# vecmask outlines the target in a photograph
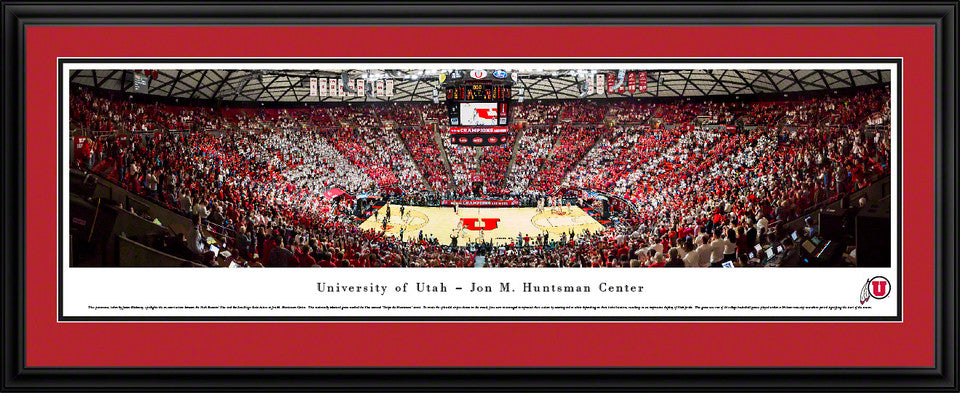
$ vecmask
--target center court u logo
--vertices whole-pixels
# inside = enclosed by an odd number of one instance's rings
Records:
[[[465,229],[477,231],[482,230],[489,231],[497,228],[500,218],[484,218],[480,219],[474,218],[461,218],[461,221]],[[483,226],[478,228],[477,224],[478,219],[483,222]]]

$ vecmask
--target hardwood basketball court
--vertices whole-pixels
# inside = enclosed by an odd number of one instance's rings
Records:
[[[389,205],[391,213],[386,230],[387,236],[399,236],[402,229],[404,240],[418,239],[421,230],[425,236],[433,236],[442,244],[449,244],[451,234],[456,234],[460,245],[481,241],[481,231],[483,240],[499,245],[515,242],[519,234],[533,238],[547,232],[550,239],[558,240],[563,233],[569,234],[571,230],[578,235],[587,231],[594,233],[604,230],[604,226],[578,207],[562,207],[557,213],[548,208],[541,212],[536,208],[459,208],[457,213],[450,207],[435,207],[403,206],[405,214],[401,216],[400,205]],[[383,206],[378,211],[378,215],[369,218],[361,224],[359,228],[382,230],[388,206]]]

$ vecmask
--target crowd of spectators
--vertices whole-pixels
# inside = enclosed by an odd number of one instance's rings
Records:
[[[413,159],[420,169],[426,180],[435,192],[441,193],[450,189],[450,178],[442,160],[441,152],[434,138],[434,134],[433,127],[429,126],[409,127],[404,126],[399,128],[400,135],[406,143],[406,145]]]
[[[652,104],[647,109],[621,103],[609,108],[593,103],[524,103],[518,117],[528,123],[518,140],[514,168],[504,178],[513,143],[473,150],[437,144],[432,125],[423,125],[429,104],[287,109],[231,109],[185,108],[157,103],[139,104],[82,90],[72,90],[69,113],[72,127],[109,133],[97,136],[85,165],[82,157],[73,165],[95,170],[135,192],[229,234],[229,245],[243,261],[271,266],[470,266],[482,254],[490,266],[710,266],[729,259],[745,265],[743,251],[769,240],[769,223],[792,219],[812,205],[850,193],[889,171],[890,151],[889,90],[873,88],[824,98],[733,105],[691,101]],[[506,187],[487,191],[554,196],[567,185],[611,193],[628,199],[636,210],[618,217],[604,232],[535,239],[521,237],[505,248],[482,245],[451,247],[429,237],[403,242],[377,231],[362,231],[353,223],[353,202],[324,198],[324,191],[337,186],[352,195],[392,188],[419,193],[427,182],[437,191],[447,191],[451,180],[441,159],[445,152],[455,166],[454,180],[471,180],[470,175]],[[734,129],[685,126],[699,116],[725,121],[743,114],[755,122],[815,123],[803,127],[741,126]],[[607,115],[630,120],[659,119],[666,124],[577,125],[557,123],[602,122]],[[169,132],[184,126],[189,132]]]
[[[559,127],[559,135],[556,142],[553,146],[539,172],[536,173],[530,181],[529,188],[537,192],[549,194],[556,189],[569,169],[581,159],[593,145],[599,136],[607,132],[606,126],[566,126]]]
[[[515,151],[514,164],[507,180],[507,184],[511,193],[518,194],[526,192],[531,181],[543,166],[560,132],[561,126],[529,126],[524,129],[521,138],[517,141],[519,145]]]
[[[513,118],[517,121],[534,125],[551,125],[556,124],[559,118],[562,107],[559,102],[526,102],[522,103],[518,103],[512,106],[513,114]]]
[[[98,94],[89,89],[81,87],[72,87],[70,106],[70,122],[72,127],[101,131],[117,132],[134,130],[140,131],[201,130],[219,127],[229,122],[229,119],[211,108],[174,106],[157,103],[151,104],[138,104],[123,98],[121,93],[112,91]]]
[[[249,159],[269,157],[272,167],[279,168],[284,177],[295,189],[304,190],[313,195],[321,195],[328,189],[338,187],[351,194],[355,194],[375,191],[374,183],[369,174],[342,156],[322,135],[320,131],[289,128],[278,132],[251,134],[249,139],[252,143],[244,144],[245,149],[240,151],[241,155]]]
[[[577,187],[596,190],[607,190],[616,195],[625,195],[629,185],[635,184],[646,171],[656,167],[664,156],[672,153],[670,149],[674,147],[683,129],[679,127],[618,126],[613,128],[610,133],[606,134],[575,168],[569,172],[565,181],[567,184]]]
[[[438,130],[441,142],[445,151],[450,166],[453,183],[453,190],[460,194],[466,195],[470,193],[472,183],[477,177],[477,173],[479,154],[479,148],[475,147],[456,144],[451,141],[451,135],[448,127],[440,127]]]
[[[561,104],[560,120],[567,122],[579,124],[597,124],[602,122],[610,109],[605,105],[592,100],[590,101],[566,101]]]
[[[667,145],[675,142],[674,146],[665,148],[659,157],[632,157],[622,161],[618,155],[624,151],[619,144],[606,142],[599,144],[600,151],[591,154],[568,178],[570,182],[578,186],[612,192],[624,196],[636,205],[642,228],[649,232],[684,224],[712,222],[737,222],[738,218],[748,216],[753,220],[764,218],[769,222],[793,219],[809,207],[866,186],[889,170],[889,134],[876,133],[871,136],[862,130],[851,128],[799,129],[788,135],[763,127],[726,134],[701,130],[687,131],[684,127],[664,132],[654,129],[644,129],[637,133],[628,133],[624,139]],[[620,175],[606,176],[607,169]],[[585,165],[599,165],[601,169],[589,168]],[[628,160],[641,162],[634,166]]]
[[[509,194],[509,190],[505,186],[505,176],[511,157],[514,137],[509,136],[504,144],[477,148],[479,152],[478,160],[479,164],[477,169],[478,179],[484,183],[485,190],[484,194],[495,195],[502,195]]]
[[[355,165],[362,169],[368,176],[374,180],[379,187],[386,189],[394,186],[398,184],[399,180],[394,172],[390,169],[390,165],[395,163],[391,161],[383,162],[372,159],[377,156],[360,136],[359,130],[346,128],[336,128],[326,135],[333,147],[350,160]]]
[[[646,123],[654,112],[652,106],[641,104],[640,102],[631,100],[622,100],[618,101],[614,101],[607,105],[609,112],[609,116],[613,118],[618,124],[633,124]]]
[[[405,148],[396,131],[377,127],[363,127],[358,130],[359,136],[371,151],[369,159],[382,167],[389,168],[397,178],[401,190],[417,190],[423,188],[423,178],[418,167],[406,152]]]
[[[654,113],[652,117],[659,119],[660,122],[666,124],[683,124],[691,122],[702,114],[706,113],[711,106],[709,102],[698,100],[692,101],[688,98],[674,102],[666,103],[654,103],[650,105]]]
[[[395,103],[385,106],[386,114],[381,110],[378,116],[389,120],[396,126],[417,126],[422,125],[425,113],[424,108],[438,105],[415,103]]]

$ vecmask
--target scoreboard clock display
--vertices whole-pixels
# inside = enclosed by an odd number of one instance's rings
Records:
[[[479,146],[499,145],[505,142],[510,122],[510,109],[511,87],[507,80],[481,80],[481,79],[467,78],[456,80],[450,80],[445,89],[446,98],[445,102],[451,128],[451,142],[458,145]]]
[[[477,101],[501,101],[510,99],[511,91],[510,87],[505,85],[499,85],[472,83],[468,83],[452,86],[446,90],[446,100]]]

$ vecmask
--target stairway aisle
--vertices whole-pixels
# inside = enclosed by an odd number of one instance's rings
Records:
[[[438,147],[445,170],[447,174],[449,187],[451,190],[455,190],[455,186],[452,169],[446,151],[445,146],[440,136],[439,129],[435,124],[433,127],[433,138]]]

